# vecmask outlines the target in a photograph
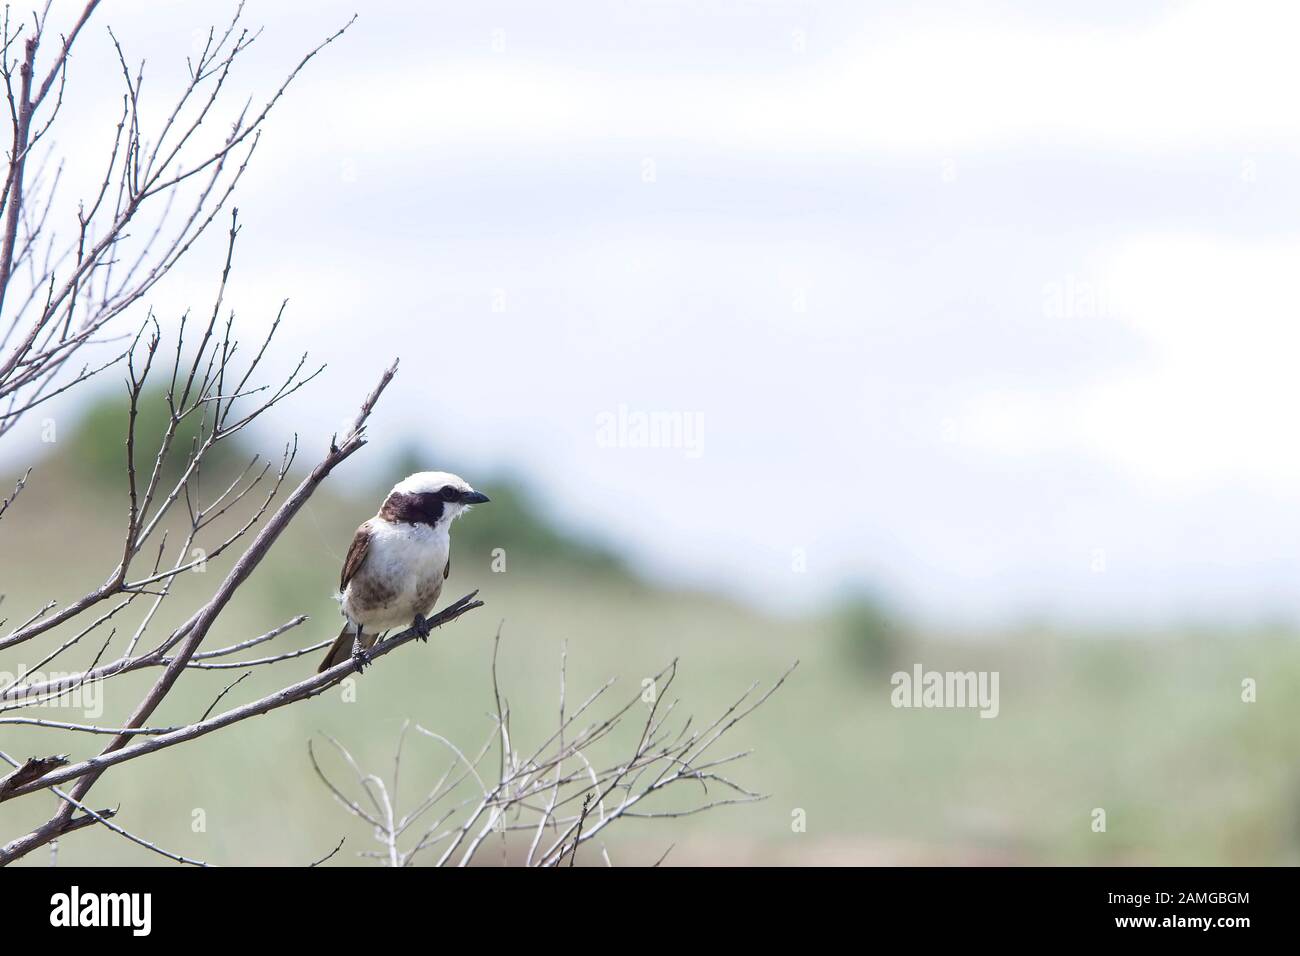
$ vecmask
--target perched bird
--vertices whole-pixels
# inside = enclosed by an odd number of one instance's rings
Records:
[[[450,570],[450,525],[472,505],[490,500],[456,475],[443,472],[419,472],[398,483],[386,497],[377,515],[359,526],[347,554],[341,576],[339,600],[346,623],[317,670],[324,671],[352,657],[362,666],[369,661],[368,650],[386,630],[415,626],[426,639],[429,631],[426,616],[433,610]]]

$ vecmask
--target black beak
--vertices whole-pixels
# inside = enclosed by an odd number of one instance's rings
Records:
[[[490,501],[489,497],[477,491],[472,491],[461,495],[459,500],[463,504],[469,505],[476,504],[485,503]]]

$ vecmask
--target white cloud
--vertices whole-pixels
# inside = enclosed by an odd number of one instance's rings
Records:
[[[1293,278],[1300,258],[1300,239],[1250,241],[1176,234],[1153,234],[1122,242],[1098,257],[1099,287],[1104,289],[1109,315],[1063,318],[1062,345],[1096,334],[1099,323],[1121,322],[1139,334],[1144,356],[1108,371],[1105,378],[1079,388],[1054,392],[1015,390],[985,393],[966,405],[955,427],[961,442],[1003,455],[1030,455],[1068,447],[1107,460],[1137,480],[1166,492],[1196,492],[1234,481],[1287,492],[1300,480],[1300,441],[1296,441],[1296,409],[1300,408],[1300,377],[1295,374],[1296,355],[1300,353],[1300,287]]]
[[[396,141],[421,147],[498,142],[672,140],[783,152],[958,152],[1029,143],[1142,150],[1235,142],[1239,148],[1300,144],[1293,92],[1300,84],[1300,59],[1292,55],[1291,40],[1300,29],[1300,8],[1293,4],[1200,2],[1174,8],[1166,16],[1135,26],[1083,29],[1077,25],[998,21],[991,16],[896,14],[845,40],[814,36],[809,55],[782,54],[754,61],[751,71],[650,73],[635,67],[615,71],[504,56],[430,60],[418,67],[368,73],[363,83],[314,83],[319,109],[303,110],[304,117],[343,116],[357,145],[385,151]],[[833,42],[832,53],[815,53]]]
[[[1113,254],[1111,270],[1116,299],[1128,321],[1148,341],[1152,355],[1147,366],[1097,386],[1081,398],[1080,425],[1088,440],[1143,476],[1193,487],[1232,479],[1292,486],[1300,474],[1300,443],[1296,442],[1295,410],[1300,407],[1300,378],[1295,375],[1295,358],[1300,350],[1300,290],[1293,277],[1300,258],[1300,240],[1248,241],[1188,236],[1153,236],[1125,243]]]

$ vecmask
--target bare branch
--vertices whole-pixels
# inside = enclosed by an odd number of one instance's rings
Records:
[[[222,30],[211,29],[201,52],[188,60],[188,78],[156,115],[143,108],[144,64],[132,65],[118,36],[108,30],[124,90],[105,113],[105,153],[65,235],[60,235],[55,199],[63,179],[63,164],[42,141],[57,127],[64,98],[77,84],[68,66],[99,1],[90,0],[56,45],[45,44],[46,13],[15,29],[4,11],[0,70],[13,133],[0,194],[0,439],[40,405],[78,390],[100,374],[124,365],[126,402],[121,470],[125,520],[121,539],[103,560],[112,570],[78,597],[25,604],[22,623],[0,636],[0,651],[54,637],[33,656],[39,662],[0,687],[0,713],[53,702],[77,689],[145,668],[157,668],[154,681],[119,727],[16,715],[0,717],[0,723],[39,728],[64,740],[110,739],[98,754],[70,763],[66,756],[32,758],[0,780],[0,801],[52,790],[61,803],[48,822],[0,847],[0,866],[85,826],[98,825],[177,863],[205,865],[109,822],[115,810],[91,810],[82,801],[106,769],[313,696],[353,674],[352,662],[225,712],[214,713],[244,678],[227,684],[197,722],[177,728],[147,725],[183,674],[202,669],[244,669],[296,659],[327,642],[241,661],[236,656],[305,622],[305,614],[261,635],[204,652],[202,645],[241,588],[322,481],[365,443],[365,422],[396,371],[396,361],[366,397],[352,425],[305,475],[296,468],[297,436],[287,443],[278,467],[257,457],[214,498],[204,494],[203,479],[214,450],[322,374],[303,354],[282,379],[255,382],[284,316],[285,301],[247,365],[225,303],[239,229],[238,209],[232,209],[224,259],[210,311],[196,336],[188,311],[176,322],[170,373],[156,373],[159,349],[171,336],[150,311],[128,335],[116,323],[169,273],[223,211],[241,181],[269,114],[311,60],[352,26],[354,17],[299,58],[260,110],[238,105],[217,144],[200,133],[218,121],[237,62],[259,34],[241,25],[242,3]],[[213,592],[170,633],[149,633],[179,576],[227,554],[237,555]],[[89,638],[100,644],[91,663],[78,673],[42,676],[39,671]],[[145,607],[115,659],[101,664],[117,634],[108,622],[143,597]],[[442,625],[481,605],[471,594],[445,609],[430,623]],[[144,424],[152,401],[166,403],[160,434],[144,434]],[[417,636],[412,629],[380,642],[371,655],[381,657]],[[2,518],[30,480],[28,470],[0,505]],[[392,830],[400,824],[382,784],[379,794]],[[161,397],[148,389],[157,377],[165,379]]]
[[[561,653],[559,732],[550,736],[529,758],[521,758],[511,742],[509,713],[497,676],[498,631],[491,664],[494,709],[492,733],[474,759],[441,735],[415,723],[415,730],[449,748],[455,761],[414,809],[400,817],[395,806],[406,723],[399,738],[390,785],[361,769],[342,743],[328,738],[355,775],[355,785],[375,807],[367,809],[324,771],[309,743],[309,755],[314,771],[340,807],[370,826],[382,850],[360,852],[361,857],[382,860],[389,866],[406,866],[424,850],[441,846],[438,865],[471,863],[493,832],[502,836],[503,859],[508,859],[508,834],[518,833],[529,841],[520,847],[522,863],[529,866],[574,865],[578,849],[621,818],[671,819],[765,798],[721,775],[717,768],[744,758],[748,751],[709,762],[699,759],[706,747],[769,698],[786,680],[797,662],[748,707],[743,706],[754,688],[750,688],[702,733],[688,734],[689,718],[677,734],[662,732],[672,708],[658,706],[675,675],[675,661],[653,678],[655,692],[630,755],[614,763],[595,764],[585,754],[592,744],[610,734],[637,703],[644,703],[640,689],[630,702],[564,739],[576,716],[566,714],[567,651]],[[644,801],[680,783],[697,783],[703,797],[654,809],[642,809]],[[444,809],[412,843],[402,839],[416,820],[438,805]],[[487,783],[479,769],[490,748],[496,750],[498,779]],[[542,836],[548,829],[554,833],[553,843],[539,854]],[[723,788],[722,795],[710,796],[710,784]],[[580,709],[599,697],[609,681]],[[602,861],[611,866],[608,854],[602,847]],[[472,792],[465,794],[466,782],[473,778]],[[566,771],[569,760],[578,766]],[[667,850],[654,865],[663,863]]]

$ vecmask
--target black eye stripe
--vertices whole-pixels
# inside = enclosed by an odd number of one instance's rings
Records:
[[[381,516],[391,521],[406,523],[434,525],[442,516],[444,505],[439,492],[421,493],[407,493],[393,492],[386,500],[380,512]]]

